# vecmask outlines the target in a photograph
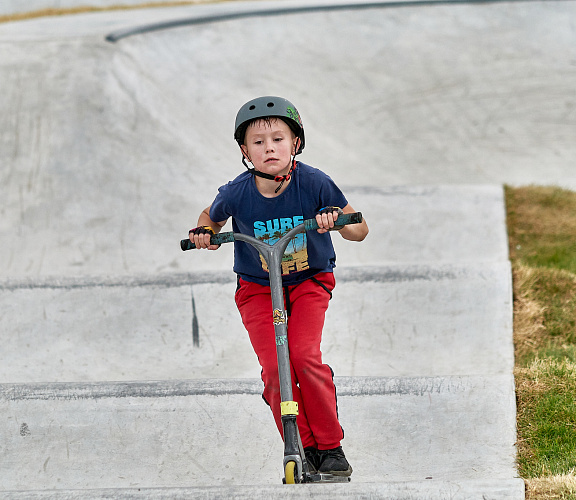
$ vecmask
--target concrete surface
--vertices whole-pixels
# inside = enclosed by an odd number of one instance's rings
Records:
[[[153,32],[108,44],[106,34],[161,21],[293,6],[332,3],[277,0],[229,3],[48,18],[0,25],[0,200],[0,334],[3,346],[0,393],[1,438],[0,493],[5,498],[387,498],[524,498],[523,482],[516,478],[510,278],[501,183],[575,186],[576,33],[573,24],[576,1],[550,1],[388,6],[277,16],[259,16]],[[301,160],[327,171],[345,190],[353,206],[364,213],[373,232],[361,246],[337,241],[339,286],[328,320],[324,353],[339,375],[339,408],[347,436],[343,444],[355,470],[352,484],[295,490],[279,486],[281,446],[271,418],[259,395],[258,369],[233,307],[217,315],[212,308],[217,301],[232,306],[231,248],[212,253],[183,254],[176,245],[221,184],[242,170],[231,124],[239,104],[262,93],[283,95],[295,101],[303,116],[308,144]],[[241,360],[224,373],[217,359],[227,363],[235,356]]]
[[[260,397],[261,381],[206,380],[172,383],[71,385],[3,386],[0,395],[2,414],[7,415],[2,451],[2,483],[5,490],[184,487],[280,484],[282,476],[282,450],[274,423]],[[347,455],[355,466],[354,484],[417,481],[481,480],[489,477],[493,485],[514,478],[514,442],[509,440],[515,427],[513,378],[509,374],[489,377],[451,377],[386,379],[357,377],[336,379],[341,422],[346,432]],[[22,456],[29,457],[30,462],[23,467]]]
[[[327,361],[342,375],[376,376],[507,373],[513,365],[510,307],[511,286],[504,225],[502,189],[496,186],[434,186],[385,189],[351,189],[350,197],[357,197],[373,230],[366,245],[354,245],[335,236],[339,265],[336,270],[338,284],[327,318],[323,349]],[[216,273],[169,274],[155,277],[121,278],[17,279],[0,281],[0,332],[5,332],[0,359],[0,382],[22,382],[175,379],[211,377],[251,378],[260,370],[234,304],[235,276],[229,271]],[[181,252],[173,240],[173,246],[192,269],[213,265],[217,259],[230,268],[233,260],[229,252]],[[500,344],[501,335],[510,340],[506,346]],[[426,224],[422,225],[422,214],[426,212]],[[430,348],[438,353],[429,357]]]
[[[175,277],[143,286],[131,286],[117,282],[106,286],[75,282],[60,287],[47,283],[42,286],[0,290],[0,329],[3,347],[0,353],[0,382],[48,382],[143,380],[202,378],[249,378],[259,376],[260,369],[234,303],[235,282],[229,274],[225,283],[179,284]],[[327,315],[322,346],[325,361],[333,367],[338,375],[369,376],[485,375],[510,373],[513,367],[510,265],[506,262],[459,265],[441,265],[397,266],[339,269],[336,274],[338,284]]]
[[[351,205],[362,212],[370,224],[370,233],[366,244],[352,244],[338,237],[333,238],[339,262],[346,266],[380,265],[402,263],[411,264],[442,263],[453,264],[507,261],[508,250],[503,193],[500,185],[454,185],[448,184],[422,186],[360,187],[350,186],[345,188],[345,193]],[[199,257],[193,254],[194,264]]]

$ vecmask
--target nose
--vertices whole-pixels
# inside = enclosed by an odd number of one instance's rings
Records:
[[[266,153],[269,153],[274,151],[274,142],[271,140],[267,140],[266,143]]]

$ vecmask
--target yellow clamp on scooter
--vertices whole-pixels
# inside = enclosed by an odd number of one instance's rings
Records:
[[[298,409],[298,403],[295,401],[285,401],[280,403],[281,409],[281,414],[282,416],[287,415],[297,415],[299,414]]]

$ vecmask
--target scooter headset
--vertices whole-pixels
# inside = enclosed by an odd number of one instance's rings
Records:
[[[234,137],[240,147],[243,145],[247,127],[252,121],[263,118],[280,118],[289,126],[299,140],[298,146],[292,159],[290,170],[286,175],[280,176],[275,176],[257,170],[247,164],[244,154],[242,156],[242,162],[251,174],[267,179],[277,181],[279,185],[275,192],[277,193],[282,187],[285,181],[289,180],[296,166],[296,155],[300,154],[304,148],[305,142],[303,125],[299,114],[295,106],[289,101],[281,97],[269,96],[264,96],[252,100],[243,105],[238,112],[236,119]]]

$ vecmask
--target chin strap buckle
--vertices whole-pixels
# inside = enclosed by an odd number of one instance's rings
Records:
[[[282,176],[277,176],[273,179],[277,182],[282,182],[290,180],[291,176],[291,173],[286,174],[288,175]]]

